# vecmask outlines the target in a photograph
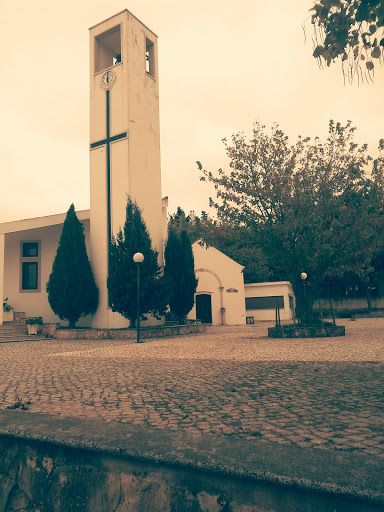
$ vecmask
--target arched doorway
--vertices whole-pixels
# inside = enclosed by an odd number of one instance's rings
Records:
[[[212,313],[211,294],[200,294],[196,296],[196,319],[201,320],[202,323],[212,323]]]
[[[224,288],[221,280],[218,274],[213,271],[209,269],[203,268],[195,269],[195,273],[202,272],[206,272],[212,275],[217,279],[219,286],[218,288],[220,296],[220,302],[221,322],[221,326],[226,324],[225,320],[225,316],[224,299],[223,294]],[[210,318],[211,318],[210,322],[203,322],[206,323],[212,323],[212,314],[211,299],[211,295],[209,299],[202,299],[210,302],[209,310],[210,312]],[[204,295],[204,293],[200,293],[202,294],[196,295],[196,308],[197,306],[197,297],[200,295]],[[197,308],[196,311],[196,319],[200,319],[197,313]]]

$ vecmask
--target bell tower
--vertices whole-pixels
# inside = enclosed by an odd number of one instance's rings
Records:
[[[92,327],[108,328],[128,326],[128,321],[109,308],[107,288],[109,241],[111,236],[124,226],[127,193],[135,200],[141,209],[154,246],[162,259],[163,246],[159,114],[159,95],[157,53],[157,36],[128,11],[124,11],[90,28],[90,238],[91,258],[95,279],[100,292],[99,307],[92,319]]]

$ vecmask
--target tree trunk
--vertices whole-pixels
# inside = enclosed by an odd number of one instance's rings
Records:
[[[312,321],[312,313],[313,303],[312,299],[310,295],[310,290],[306,286],[302,280],[297,282],[296,290],[294,289],[296,300],[296,316],[300,324],[305,325],[311,325]]]
[[[323,313],[322,304],[322,300],[320,297],[318,300],[319,305],[320,317],[322,329],[324,332],[324,322]]]
[[[369,288],[367,285],[366,290],[366,296],[367,300],[368,310],[371,311],[372,307],[370,291],[369,292]]]
[[[330,283],[328,279],[327,284],[327,288],[328,296],[331,312],[332,317],[333,321],[333,325],[336,325],[334,313],[332,301],[330,289]]]
[[[136,326],[136,319],[135,317],[133,318],[128,319],[130,320],[130,324],[129,327],[131,328],[135,328]]]

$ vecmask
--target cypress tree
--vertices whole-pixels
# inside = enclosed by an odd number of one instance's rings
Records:
[[[67,213],[52,270],[46,288],[48,295],[48,300],[53,311],[57,315],[63,320],[68,320],[69,327],[73,328],[80,317],[85,316],[96,311],[98,304],[98,291],[86,250],[84,229],[76,214],[73,203]]]
[[[170,228],[168,234],[168,238],[165,250],[165,276],[171,290],[169,304],[171,312],[177,317],[180,323],[185,322],[185,317],[193,307],[194,303],[194,296],[197,287],[198,281],[195,276],[193,251],[190,240],[186,231],[184,229],[179,235],[174,229]]]
[[[141,252],[144,256],[144,261],[140,264],[140,314],[151,313],[158,317],[165,313],[168,298],[165,284],[158,261],[158,252],[152,248],[152,242],[138,205],[128,195],[126,210],[126,218],[123,231],[120,229],[116,237],[112,237],[110,249],[110,258],[109,277],[107,283],[112,310],[119,313],[130,321],[130,326],[134,328],[137,315],[137,264],[133,260],[134,253]]]

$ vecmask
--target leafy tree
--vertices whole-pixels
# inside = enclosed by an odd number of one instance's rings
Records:
[[[359,146],[353,141],[354,129],[349,121],[346,126],[330,121],[328,140],[322,144],[317,137],[313,142],[308,138],[299,138],[295,145],[289,145],[288,138],[277,124],[273,126],[271,135],[265,134],[265,127],[255,122],[252,139],[248,142],[242,132],[232,136],[231,144],[224,138],[226,151],[230,161],[230,172],[219,169],[216,174],[205,170],[198,161],[198,166],[203,175],[201,179],[210,181],[216,188],[217,200],[210,200],[220,219],[248,228],[262,245],[270,266],[280,278],[290,280],[294,288],[300,317],[308,323],[313,301],[320,296],[320,289],[324,282],[332,278],[352,274],[362,280],[367,280],[372,269],[371,260],[382,244],[383,222],[384,158],[380,157],[373,164],[370,176],[366,170],[372,159],[367,153],[367,145]],[[304,288],[300,276],[301,272],[307,273],[309,286]],[[380,140],[380,148],[384,149],[384,141]]]
[[[98,289],[95,282],[86,249],[83,226],[77,217],[73,203],[67,213],[51,273],[46,288],[50,305],[54,313],[62,319],[68,320],[70,329],[74,327],[79,318],[95,312],[98,305]]]
[[[168,237],[165,249],[165,263],[164,274],[167,280],[171,290],[169,302],[170,310],[178,319],[180,323],[184,323],[185,316],[187,315],[194,305],[194,296],[197,287],[198,281],[195,276],[193,251],[190,240],[186,231],[182,229],[181,233],[177,233],[175,229],[170,228],[168,231]]]
[[[206,212],[202,212],[201,217],[196,216],[192,211],[187,217],[184,211],[179,207],[176,213],[169,218],[169,225],[179,233],[183,230],[187,231],[189,237],[192,242],[199,240],[205,245],[214,247],[222,252],[240,264],[244,266],[244,279],[246,283],[270,281],[274,278],[273,271],[269,268],[268,259],[262,249],[261,244],[250,231],[247,227],[236,225],[228,221],[216,220],[211,219]]]
[[[380,62],[383,55],[384,39],[384,0],[319,0],[313,7],[312,23],[314,27],[313,41],[314,45],[314,58],[323,59],[328,66],[340,56],[342,60],[344,73],[347,65],[347,73],[351,80],[354,72],[361,76],[364,70],[370,77],[376,63]]]
[[[112,237],[110,249],[110,261],[109,276],[107,283],[112,310],[119,313],[130,321],[130,326],[134,328],[137,315],[137,265],[133,260],[134,253],[141,252],[144,256],[144,261],[140,264],[140,314],[152,313],[156,316],[164,315],[167,304],[167,295],[165,282],[161,275],[161,269],[158,263],[158,252],[152,248],[152,242],[139,208],[135,201],[128,196],[126,210],[126,218],[123,232],[120,228],[116,237]]]

